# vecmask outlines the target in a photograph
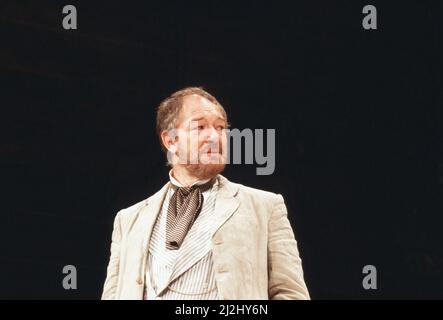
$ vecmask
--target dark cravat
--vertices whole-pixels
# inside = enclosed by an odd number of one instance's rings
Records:
[[[194,185],[190,187],[179,187],[173,186],[174,192],[170,200],[167,213],[166,234],[166,248],[173,250],[179,249],[184,239],[201,210],[203,205],[203,197],[202,192],[208,189],[212,186],[214,179],[211,179],[210,181],[202,185]]]

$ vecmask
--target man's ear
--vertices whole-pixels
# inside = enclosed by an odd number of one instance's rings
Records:
[[[178,136],[174,129],[170,130],[166,130],[162,131],[161,135],[161,139],[164,146],[167,150],[173,153],[175,153],[177,150],[177,146]]]

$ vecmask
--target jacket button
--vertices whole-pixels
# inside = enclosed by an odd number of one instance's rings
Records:
[[[227,269],[225,265],[219,265],[217,269],[218,272],[222,273],[227,272]]]
[[[215,245],[219,245],[223,243],[224,242],[220,239],[215,239],[214,242]]]
[[[143,283],[141,278],[138,278],[136,282],[137,282],[137,284],[141,285]]]

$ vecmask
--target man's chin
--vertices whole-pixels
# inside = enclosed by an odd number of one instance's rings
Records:
[[[187,166],[187,169],[192,172],[196,175],[201,179],[208,179],[214,177],[223,171],[225,167],[225,163],[221,163],[217,162],[205,164],[204,163],[196,164],[191,164]]]
[[[199,163],[203,165],[226,164],[225,163],[225,162],[222,154],[217,153],[214,153],[210,154],[204,154],[200,155],[199,159]]]

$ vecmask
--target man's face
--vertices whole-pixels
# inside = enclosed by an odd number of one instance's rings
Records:
[[[177,145],[176,160],[183,165],[189,170],[203,177],[215,175],[224,169],[226,161],[225,157],[227,137],[226,133],[227,125],[226,120],[221,112],[220,107],[203,97],[196,95],[190,95],[183,98],[183,106],[179,114],[177,125]]]

